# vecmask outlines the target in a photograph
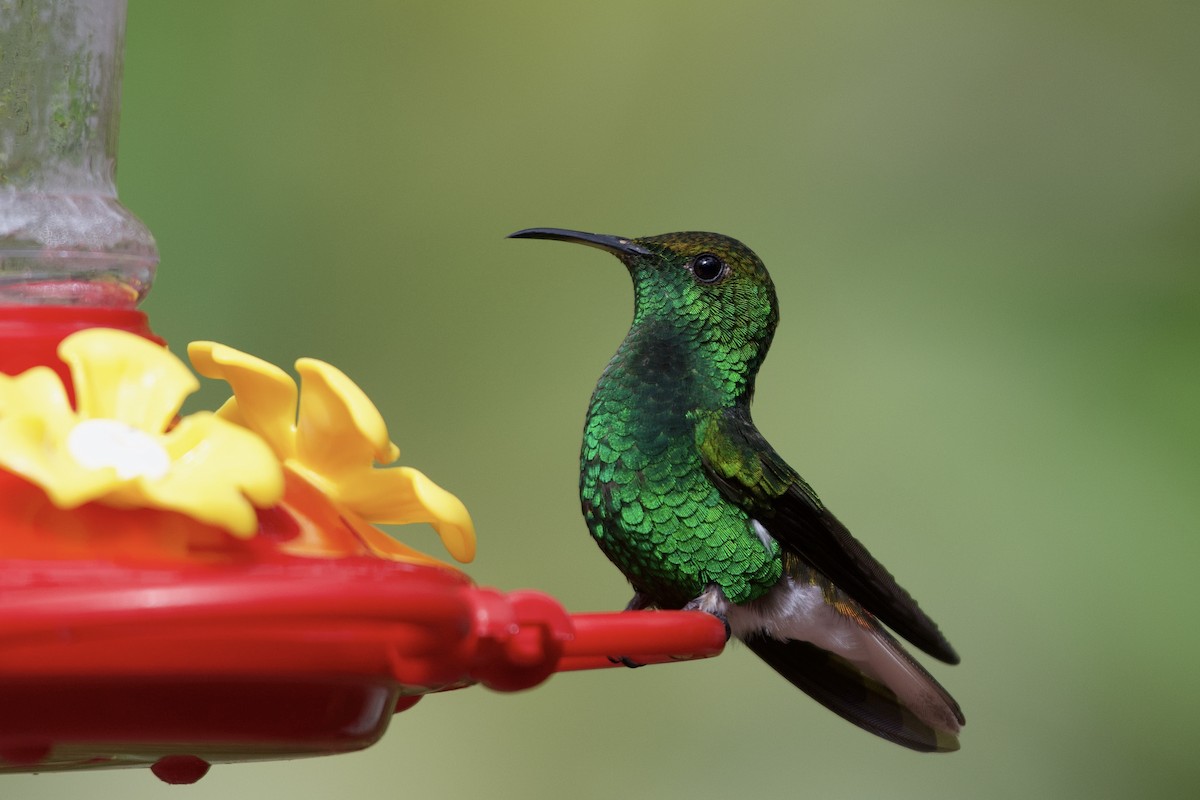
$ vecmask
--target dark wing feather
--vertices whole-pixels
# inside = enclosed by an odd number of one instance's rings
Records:
[[[927,724],[902,705],[889,689],[868,677],[838,656],[809,643],[795,640],[784,641],[765,636],[745,638],[745,643],[751,650],[790,682],[829,709],[861,728],[894,743],[922,752],[947,752],[959,749],[959,741],[953,733],[938,730]]]
[[[697,418],[697,442],[707,474],[724,496],[762,523],[783,547],[799,556],[895,632],[931,656],[955,665],[960,659],[935,624],[883,566],[865,549],[821,502],[804,480],[774,451],[750,421],[747,410],[735,408]]]

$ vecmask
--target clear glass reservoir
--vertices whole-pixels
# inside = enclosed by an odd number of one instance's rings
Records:
[[[159,257],[148,228],[118,201],[115,182],[126,5],[126,0],[0,0],[0,304],[86,305],[133,308],[149,289]]]

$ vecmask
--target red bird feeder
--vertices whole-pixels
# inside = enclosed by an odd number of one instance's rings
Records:
[[[189,353],[195,372],[229,382],[234,397],[215,413],[177,414],[198,380],[151,332],[136,304],[149,288],[157,258],[152,236],[117,200],[113,176],[125,0],[30,0],[0,20],[3,85],[20,81],[29,103],[0,107],[0,125],[14,148],[0,177],[0,709],[0,772],[147,766],[166,783],[194,783],[215,763],[330,754],[366,748],[383,736],[391,716],[427,694],[479,684],[504,692],[532,688],[557,671],[610,667],[615,655],[650,663],[717,655],[725,644],[724,625],[700,611],[568,614],[554,598],[531,590],[506,593],[476,586],[458,569],[404,546],[371,523],[428,522],[455,558],[466,562],[474,553],[474,527],[459,500],[410,467],[388,466],[398,455],[374,406],[338,369],[306,358],[296,363],[302,386],[271,364],[211,342],[192,343]],[[81,85],[62,89],[62,74],[76,75]]]

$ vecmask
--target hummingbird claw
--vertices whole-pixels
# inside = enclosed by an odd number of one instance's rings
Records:
[[[615,657],[611,656],[607,659],[614,664],[620,664],[628,668],[633,669],[639,668],[645,666],[645,664],[640,662],[635,661],[627,657]]]
[[[683,610],[692,611],[702,611],[709,614],[719,620],[723,625],[725,629],[725,639],[727,643],[732,636],[732,630],[726,614],[721,611],[715,611],[702,608],[698,605],[694,606],[690,603],[684,606]]]
[[[635,591],[634,595],[626,605],[624,612],[641,611],[653,606],[653,601],[646,595],[639,591]],[[614,664],[621,664],[628,668],[638,668],[646,665],[640,662],[635,661],[625,656],[618,657],[609,655],[608,660]]]
[[[636,592],[630,600],[623,611],[639,611],[647,609],[653,606],[653,601],[646,595],[640,592]]]
[[[716,617],[724,625],[726,642],[732,637],[732,631],[727,615],[728,601],[720,587],[713,583],[704,593],[684,605],[682,610],[691,611],[702,611]]]

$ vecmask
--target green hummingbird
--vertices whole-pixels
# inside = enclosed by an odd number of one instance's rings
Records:
[[[635,309],[631,328],[601,376],[590,401],[582,446],[580,490],[583,513],[593,538],[635,588],[628,609],[700,609],[720,617],[731,632],[786,679],[843,718],[887,740],[920,751],[955,751],[964,717],[957,703],[883,626],[887,626],[929,655],[954,665],[960,660],[937,626],[822,503],[809,485],[775,451],[752,423],[750,409],[756,374],[766,355],[778,321],[777,293],[761,260],[740,241],[714,233],[688,231],[634,239],[552,228],[531,228],[511,234],[510,238],[552,239],[589,245],[610,252],[623,262],[635,283]]]

